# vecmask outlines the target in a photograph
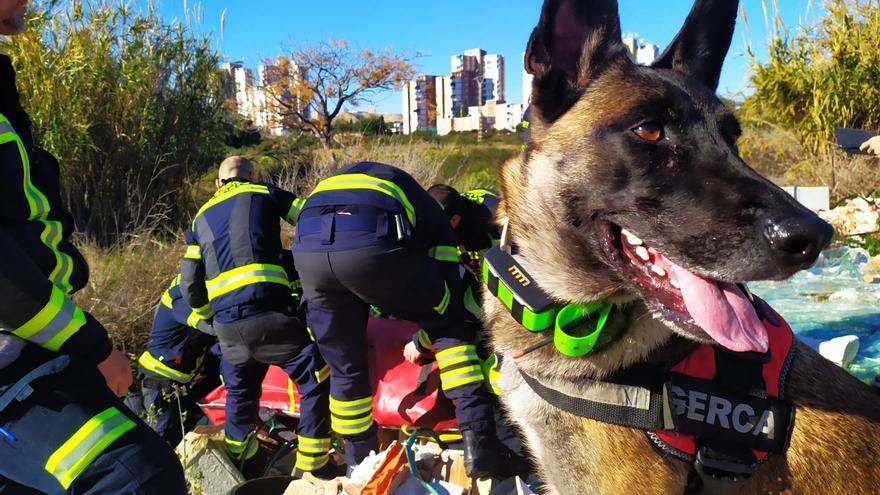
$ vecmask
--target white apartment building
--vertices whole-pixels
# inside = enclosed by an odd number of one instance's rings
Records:
[[[522,101],[525,106],[528,106],[531,102],[531,91],[533,79],[533,75],[527,72],[525,68],[525,59],[526,53],[522,52],[523,69],[522,72]]]
[[[505,71],[504,57],[499,54],[488,54],[483,59],[483,86],[482,90],[483,102],[487,102],[491,100],[501,101],[505,101],[504,81]]]
[[[631,60],[638,64],[645,65],[649,65],[657,58],[659,51],[659,46],[648,43],[644,40],[639,38],[637,33],[628,33],[623,36],[623,42],[627,49],[628,54]]]

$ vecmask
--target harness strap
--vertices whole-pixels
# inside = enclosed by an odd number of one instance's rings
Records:
[[[647,388],[593,380],[585,380],[588,385],[583,389],[584,396],[576,397],[546,386],[520,369],[519,373],[530,388],[545,401],[557,408],[574,415],[617,425],[645,430],[667,429],[664,419],[662,395]]]

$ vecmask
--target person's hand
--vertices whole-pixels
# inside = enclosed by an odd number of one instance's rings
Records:
[[[409,362],[414,364],[421,360],[422,354],[417,347],[414,342],[410,341],[404,348],[403,354],[405,359]]]
[[[114,349],[111,353],[103,362],[98,365],[98,368],[105,378],[108,388],[118,397],[123,397],[126,393],[133,382],[133,378],[129,360],[125,354],[118,350]]]
[[[867,153],[867,154],[875,156],[880,156],[880,136],[875,136],[861,144],[859,150]]]

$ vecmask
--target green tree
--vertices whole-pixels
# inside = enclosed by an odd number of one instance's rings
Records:
[[[25,108],[31,113],[38,142],[56,155],[61,163],[64,200],[74,215],[78,229],[102,244],[112,244],[121,234],[157,225],[162,221],[180,221],[189,215],[187,186],[217,162],[229,127],[227,113],[223,110],[217,56],[206,37],[198,37],[185,24],[164,22],[150,4],[142,11],[125,1],[94,0],[72,1],[47,0],[32,5],[26,34],[5,40],[0,48],[11,57],[18,72],[18,84]]]

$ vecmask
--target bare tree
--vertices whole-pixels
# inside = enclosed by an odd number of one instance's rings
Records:
[[[378,91],[398,88],[404,81],[413,78],[414,71],[410,59],[405,56],[392,54],[390,47],[383,53],[376,53],[368,49],[359,50],[352,47],[345,40],[332,40],[312,46],[294,49],[288,54],[268,63],[266,86],[285,124],[316,136],[320,141],[331,163],[336,163],[332,149],[333,123],[345,106],[354,106],[370,102]]]

